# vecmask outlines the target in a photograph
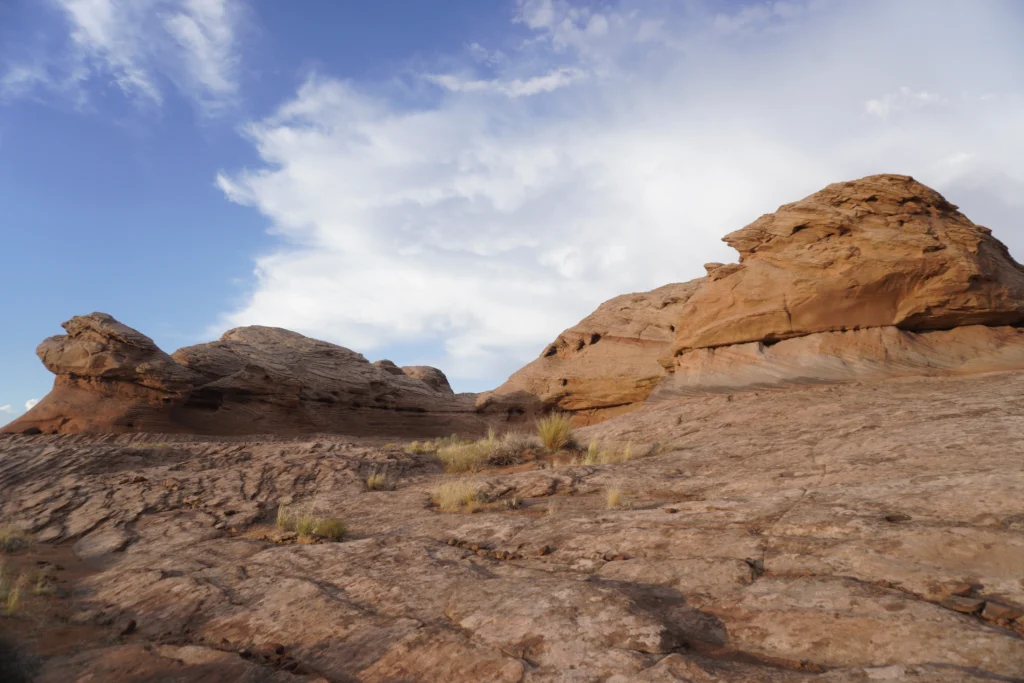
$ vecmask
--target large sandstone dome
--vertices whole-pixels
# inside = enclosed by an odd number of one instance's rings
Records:
[[[1024,319],[1024,270],[987,228],[974,224],[937,192],[905,175],[877,175],[832,185],[800,201],[782,206],[723,239],[739,252],[739,264],[707,263],[707,277],[645,293],[617,297],[565,332],[534,361],[477,402],[480,410],[513,414],[557,409],[575,412],[580,422],[594,422],[635,408],[653,394],[655,399],[678,393],[728,391],[782,384],[835,381],[899,375],[961,374],[1024,367],[1024,334],[1018,326]]]
[[[915,331],[948,329],[968,325],[1014,325],[1024,320],[1024,270],[988,229],[974,224],[938,193],[907,176],[881,175],[832,185],[798,202],[788,204],[723,239],[740,253],[739,264],[714,269],[705,285],[682,307],[674,348],[676,354],[689,350],[755,341],[770,342],[820,332],[892,326]]]

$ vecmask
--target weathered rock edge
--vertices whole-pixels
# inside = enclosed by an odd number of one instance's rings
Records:
[[[486,428],[484,419],[474,413],[475,394],[454,394],[441,370],[427,367],[399,368],[388,360],[372,364],[355,351],[278,328],[255,326],[229,330],[218,341],[179,349],[171,356],[160,350],[151,339],[102,312],[73,318],[63,325],[67,333],[42,341],[36,354],[56,377],[53,390],[30,411],[1,430],[8,433],[145,432],[192,433],[218,435],[249,434],[291,434],[329,432],[362,435],[385,434],[427,436],[478,432]]]

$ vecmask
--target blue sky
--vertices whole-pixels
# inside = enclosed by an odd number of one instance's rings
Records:
[[[491,388],[539,352],[547,342],[610,296],[700,276],[702,262],[735,260],[718,239],[762,214],[832,182],[878,172],[907,172],[942,191],[976,222],[990,226],[1019,259],[1024,252],[1024,46],[1024,7],[1009,0],[942,3],[820,0],[735,2],[644,0],[568,1],[306,2],[215,0],[15,0],[0,4],[0,240],[4,256],[0,292],[6,322],[0,342],[0,423],[46,393],[53,379],[33,355],[35,346],[72,315],[102,310],[151,336],[168,352],[244,324],[275,324],[348,346],[371,358],[438,365],[461,391]]]

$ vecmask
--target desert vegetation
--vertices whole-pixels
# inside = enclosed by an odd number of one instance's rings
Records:
[[[5,564],[0,563],[0,603],[3,607],[3,611],[7,616],[11,616],[17,612],[23,592],[28,582],[28,576],[22,573],[15,576],[9,572]]]
[[[301,536],[331,540],[341,540],[346,532],[346,524],[340,518],[317,516],[314,512],[312,505],[295,506],[283,504],[278,507],[277,526],[284,531],[294,532]]]
[[[366,478],[365,483],[366,489],[369,491],[373,491],[392,490],[393,488],[384,473],[376,472]]]
[[[537,426],[538,435],[545,448],[555,451],[574,446],[572,423],[572,418],[568,413],[554,412],[538,421]]]
[[[511,430],[500,435],[492,428],[485,437],[477,440],[460,438],[457,434],[431,441],[414,441],[403,446],[402,450],[409,454],[427,454],[435,456],[447,474],[478,473],[488,467],[504,467],[534,460],[538,468],[612,464],[621,463],[662,452],[658,443],[638,450],[632,443],[603,445],[596,440],[591,440],[585,449],[578,444],[572,426],[571,416],[566,413],[553,413],[536,421],[536,435],[523,430]],[[376,474],[366,480],[367,491],[385,484]]]
[[[0,552],[11,553],[26,547],[30,544],[30,539],[28,535],[21,530],[11,525],[0,526]]]
[[[450,480],[443,483],[434,490],[432,497],[433,501],[441,512],[466,512],[471,513],[479,509],[480,503],[476,489],[471,482],[460,480]]]

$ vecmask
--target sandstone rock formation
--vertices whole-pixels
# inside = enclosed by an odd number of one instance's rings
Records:
[[[219,341],[182,348],[169,357],[148,338],[101,312],[75,318],[64,324],[67,334],[45,340],[37,351],[47,368],[57,375],[53,391],[25,415],[3,429],[8,432],[50,433],[155,431],[215,434],[344,432],[350,434],[443,435],[458,431],[474,433],[487,428],[483,419],[474,413],[475,395],[455,395],[439,369],[416,367],[406,372],[387,360],[373,365],[357,352],[282,329],[256,326],[229,330]]]
[[[1018,453],[1024,438],[1024,371],[957,377],[921,377],[668,399],[581,430],[579,440],[662,445],[659,454],[618,464],[581,465],[565,462],[533,471],[487,471],[467,477],[443,474],[432,458],[341,436],[229,439],[187,435],[0,435],[0,520],[35,536],[35,545],[3,556],[8,576],[48,566],[50,591],[26,591],[14,616],[0,616],[0,637],[42,657],[39,682],[169,683],[181,681],[552,682],[846,683],[852,681],[983,683],[1019,680],[1024,668],[1024,511],[1024,463]],[[278,505],[288,502],[344,519],[350,529],[343,542],[305,543],[273,527]],[[436,487],[454,480],[469,482],[483,502],[476,514],[441,513],[429,502]],[[366,490],[369,474],[385,475],[394,490]],[[606,492],[617,488],[623,504],[608,510]]]
[[[530,415],[551,408],[575,412],[585,421],[603,419],[627,410],[645,399],[667,373],[658,359],[669,354],[681,311],[688,300],[704,283],[703,278],[686,283],[670,284],[648,292],[618,296],[602,304],[595,312],[564,332],[544,350],[539,358],[516,372],[498,389],[480,396],[477,407],[485,413]]]
[[[1024,321],[1024,270],[988,229],[973,224],[940,194],[907,176],[880,175],[832,185],[796,203],[788,204],[723,239],[740,253],[740,263],[713,271],[707,283],[681,309],[673,353],[755,341],[772,342],[813,333],[890,326],[912,331],[940,330],[969,325],[1014,325]]]
[[[685,394],[746,390],[789,384],[825,383],[917,375],[926,376],[969,374],[1024,368],[1024,328],[972,325],[949,330],[915,333],[890,326],[842,332],[825,332],[789,339],[770,345],[755,342],[692,350],[675,358],[674,372],[657,387],[648,400],[654,401]]]
[[[973,224],[940,194],[907,176],[879,175],[833,185],[764,217],[723,238],[741,254],[739,264],[706,263],[707,278],[609,300],[578,325],[563,333],[542,355],[477,402],[483,412],[531,414],[552,408],[574,412],[584,424],[636,408],[653,393],[651,401],[686,393],[754,388],[782,384],[843,381],[887,376],[953,374],[1024,368],[1024,336],[1016,326],[1024,321],[1024,270],[987,228]]]

